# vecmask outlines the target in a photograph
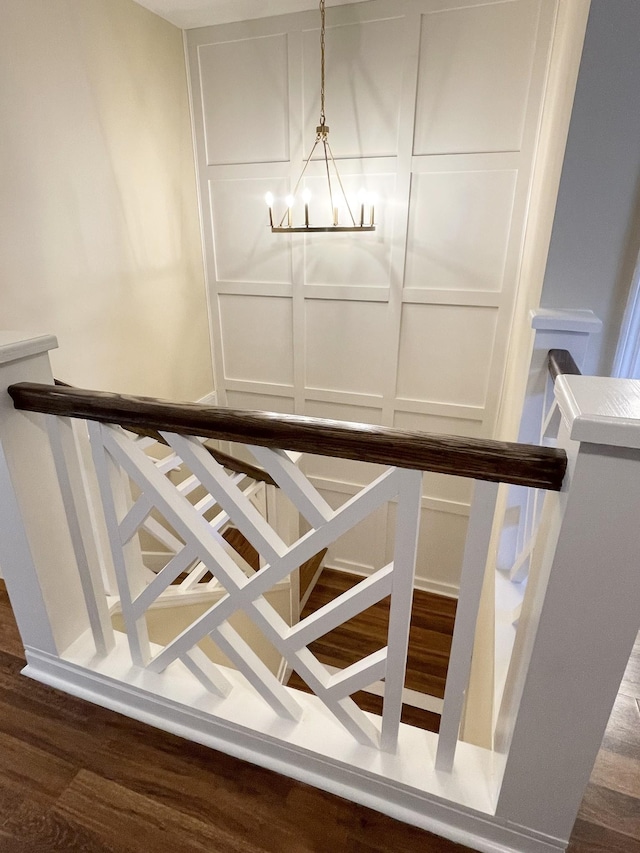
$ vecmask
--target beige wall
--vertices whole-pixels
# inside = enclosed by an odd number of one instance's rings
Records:
[[[61,347],[53,354],[54,374],[77,385],[181,399],[198,399],[213,388],[184,61],[181,31],[129,0],[2,0],[0,37],[0,328],[55,333]]]

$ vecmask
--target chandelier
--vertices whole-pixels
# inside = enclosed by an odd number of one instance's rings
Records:
[[[320,117],[316,132],[315,141],[295,185],[293,192],[285,198],[286,209],[278,223],[274,223],[274,195],[269,191],[265,197],[269,213],[269,225],[273,233],[316,232],[366,232],[375,231],[375,197],[363,188],[358,193],[356,210],[357,218],[354,214],[346,193],[328,139],[330,127],[326,124],[325,107],[325,0],[320,0],[319,6],[321,19],[320,42],[321,62]],[[309,164],[316,150],[320,145],[324,161],[324,169],[328,191],[327,219],[324,225],[311,224],[309,214],[310,190],[306,187],[301,194],[304,205],[304,225],[294,225],[293,212],[297,193]],[[340,196],[346,207],[348,224],[340,224],[339,219],[338,188]]]

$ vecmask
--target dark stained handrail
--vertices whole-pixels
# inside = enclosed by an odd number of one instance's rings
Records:
[[[549,372],[554,382],[559,375],[582,375],[581,372],[569,351],[562,349],[550,349],[548,355],[548,366]]]
[[[210,446],[205,442],[204,446],[208,452],[219,464],[235,473],[241,473],[253,479],[279,488],[279,486],[268,473],[261,468]],[[156,430],[146,429],[141,426],[130,426],[126,428],[138,436],[151,438],[161,444],[168,446],[168,442]],[[70,384],[56,378],[54,382],[56,386],[67,388],[74,388]]]
[[[219,408],[190,403],[174,403],[151,398],[32,383],[18,383],[7,389],[17,409],[85,419],[156,431],[166,431],[324,455],[492,481],[560,491],[566,468],[566,453],[558,449],[491,440],[412,432],[370,425],[264,412]]]

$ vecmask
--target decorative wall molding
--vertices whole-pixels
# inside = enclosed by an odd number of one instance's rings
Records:
[[[267,405],[295,413],[481,437],[494,435],[518,285],[536,146],[556,21],[557,0],[516,0],[512,3],[426,0],[374,0],[331,8],[327,16],[327,117],[347,192],[356,192],[362,182],[379,194],[377,231],[366,235],[272,235],[268,228],[264,192],[284,196],[298,175],[317,121],[318,14],[314,11],[203,28],[186,33],[202,211],[218,402],[257,408]],[[432,484],[431,499],[442,501],[438,514],[451,513],[450,535],[462,516],[449,504],[451,487],[442,480]],[[424,582],[456,586],[458,569],[448,561]],[[334,482],[351,476],[315,463],[313,474]],[[322,161],[309,163],[309,188],[321,179]],[[221,88],[216,67],[235,70]]]

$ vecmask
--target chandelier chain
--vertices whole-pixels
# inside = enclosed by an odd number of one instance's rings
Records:
[[[321,48],[321,98],[320,125],[323,126],[326,124],[325,108],[325,0],[320,0],[321,28],[320,46]]]
[[[306,232],[356,232],[375,231],[374,214],[374,202],[369,200],[369,223],[365,225],[365,203],[360,199],[360,216],[357,222],[343,185],[333,153],[328,140],[329,128],[326,123],[325,102],[325,67],[326,61],[325,38],[326,33],[325,18],[325,0],[319,0],[320,22],[320,122],[316,129],[316,139],[311,151],[305,161],[292,193],[287,198],[287,207],[278,224],[274,225],[272,204],[274,199],[272,193],[267,193],[265,199],[269,208],[269,219],[272,232],[283,233]],[[320,144],[323,157],[328,188],[329,202],[333,224],[309,226],[309,201],[312,195],[307,187],[303,193],[305,217],[304,226],[294,227],[292,211],[295,203],[296,194],[305,177],[309,165],[316,150]],[[341,198],[345,203],[350,225],[339,224],[339,209],[338,202]],[[336,183],[334,184],[331,173],[333,167]]]

